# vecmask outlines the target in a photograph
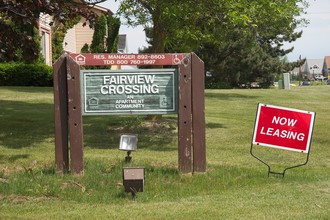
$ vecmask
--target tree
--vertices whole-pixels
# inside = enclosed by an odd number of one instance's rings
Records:
[[[105,51],[105,40],[107,25],[106,18],[104,14],[101,14],[99,17],[98,22],[96,22],[93,35],[92,42],[90,46],[90,52],[93,53],[104,53]]]
[[[106,53],[104,52],[112,53],[116,53],[117,51],[118,37],[120,25],[120,19],[116,18],[111,15],[107,15],[101,14],[98,20],[95,24],[95,26],[91,45],[85,44],[81,50],[82,53]]]
[[[283,56],[290,52],[293,48],[286,50],[282,49],[283,43],[293,41],[300,37],[301,33],[294,32],[298,26],[304,24],[306,20],[297,18],[303,11],[307,4],[305,0],[294,0],[280,1],[258,0],[254,1],[246,0],[220,0],[198,1],[190,0],[184,1],[174,0],[170,2],[166,1],[146,0],[124,0],[119,10],[126,18],[129,25],[143,24],[149,32],[151,47],[149,52],[189,52],[194,51],[206,59],[206,69],[211,72],[215,79],[223,82],[230,86],[237,86],[241,81],[261,79],[267,84],[274,78],[272,74],[277,74],[287,68],[280,61],[279,57]]]
[[[106,51],[109,53],[117,53],[118,40],[119,36],[119,31],[121,23],[119,18],[116,18],[112,16],[108,16],[107,22],[108,26],[108,34],[106,42]]]
[[[291,3],[299,1],[280,1],[275,3],[267,2],[260,5],[255,2],[250,2],[249,7],[237,9],[239,14],[245,14],[244,10],[248,10],[259,11],[254,17],[254,21],[249,21],[249,25],[233,26],[225,31],[218,35],[220,41],[207,42],[203,42],[203,46],[198,52],[206,63],[212,76],[210,80],[213,84],[217,81],[220,86],[231,87],[235,87],[248,82],[259,81],[263,87],[267,87],[275,80],[278,74],[292,70],[296,65],[301,65],[301,61],[294,62],[290,63],[284,62],[281,58],[294,49],[292,48],[282,50],[283,42],[290,42],[294,41],[300,37],[303,32],[295,32],[296,26],[306,24],[305,20],[298,20],[294,18],[304,10]],[[213,53],[213,58],[206,54]],[[211,50],[218,51],[215,55]]]
[[[54,21],[65,24],[66,21],[71,20],[79,16],[85,17],[89,21],[89,25],[92,27],[98,17],[91,9],[85,1],[78,2],[74,0],[0,0],[0,61],[5,62],[19,59],[17,54],[22,53],[22,59],[26,61],[31,62],[38,60],[39,54],[39,45],[35,38],[34,32],[32,27],[37,27],[40,13],[45,13],[51,15]]]
[[[159,53],[163,53],[171,44],[177,40],[181,40],[184,38],[186,43],[182,45],[185,50],[189,50],[193,47],[192,45],[196,46],[198,41],[208,36],[207,34],[203,34],[196,18],[199,17],[194,14],[197,10],[202,11],[202,7],[205,5],[205,1],[200,1],[188,0],[184,1],[176,0],[168,1],[146,0],[123,0],[118,11],[126,18],[128,24],[134,26],[139,25],[143,25],[145,29],[150,30],[150,35],[152,39],[151,52]]]

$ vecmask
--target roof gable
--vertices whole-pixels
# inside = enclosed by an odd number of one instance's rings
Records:
[[[313,74],[322,74],[323,65],[324,63],[324,59],[308,59],[306,60],[307,66],[308,68],[310,73]]]

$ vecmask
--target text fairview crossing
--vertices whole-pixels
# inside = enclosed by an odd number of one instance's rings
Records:
[[[122,94],[130,95],[131,94],[157,94],[159,93],[159,89],[157,84],[154,84],[155,76],[156,75],[147,74],[143,75],[133,75],[103,76],[103,86],[101,86],[101,88],[100,92],[105,95],[107,94],[111,95]]]

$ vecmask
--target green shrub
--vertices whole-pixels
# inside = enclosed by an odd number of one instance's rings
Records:
[[[0,86],[53,86],[53,72],[52,67],[48,66],[44,64],[34,64],[12,63],[2,63],[0,66]]]
[[[227,82],[221,81],[215,78],[211,77],[206,77],[205,80],[205,88],[208,89],[230,89],[233,87]]]

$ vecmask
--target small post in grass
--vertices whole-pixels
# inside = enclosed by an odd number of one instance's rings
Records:
[[[125,191],[126,192],[131,193],[133,198],[135,198],[137,192],[143,192],[144,190],[144,168],[136,167],[124,167],[123,170],[123,183]]]

